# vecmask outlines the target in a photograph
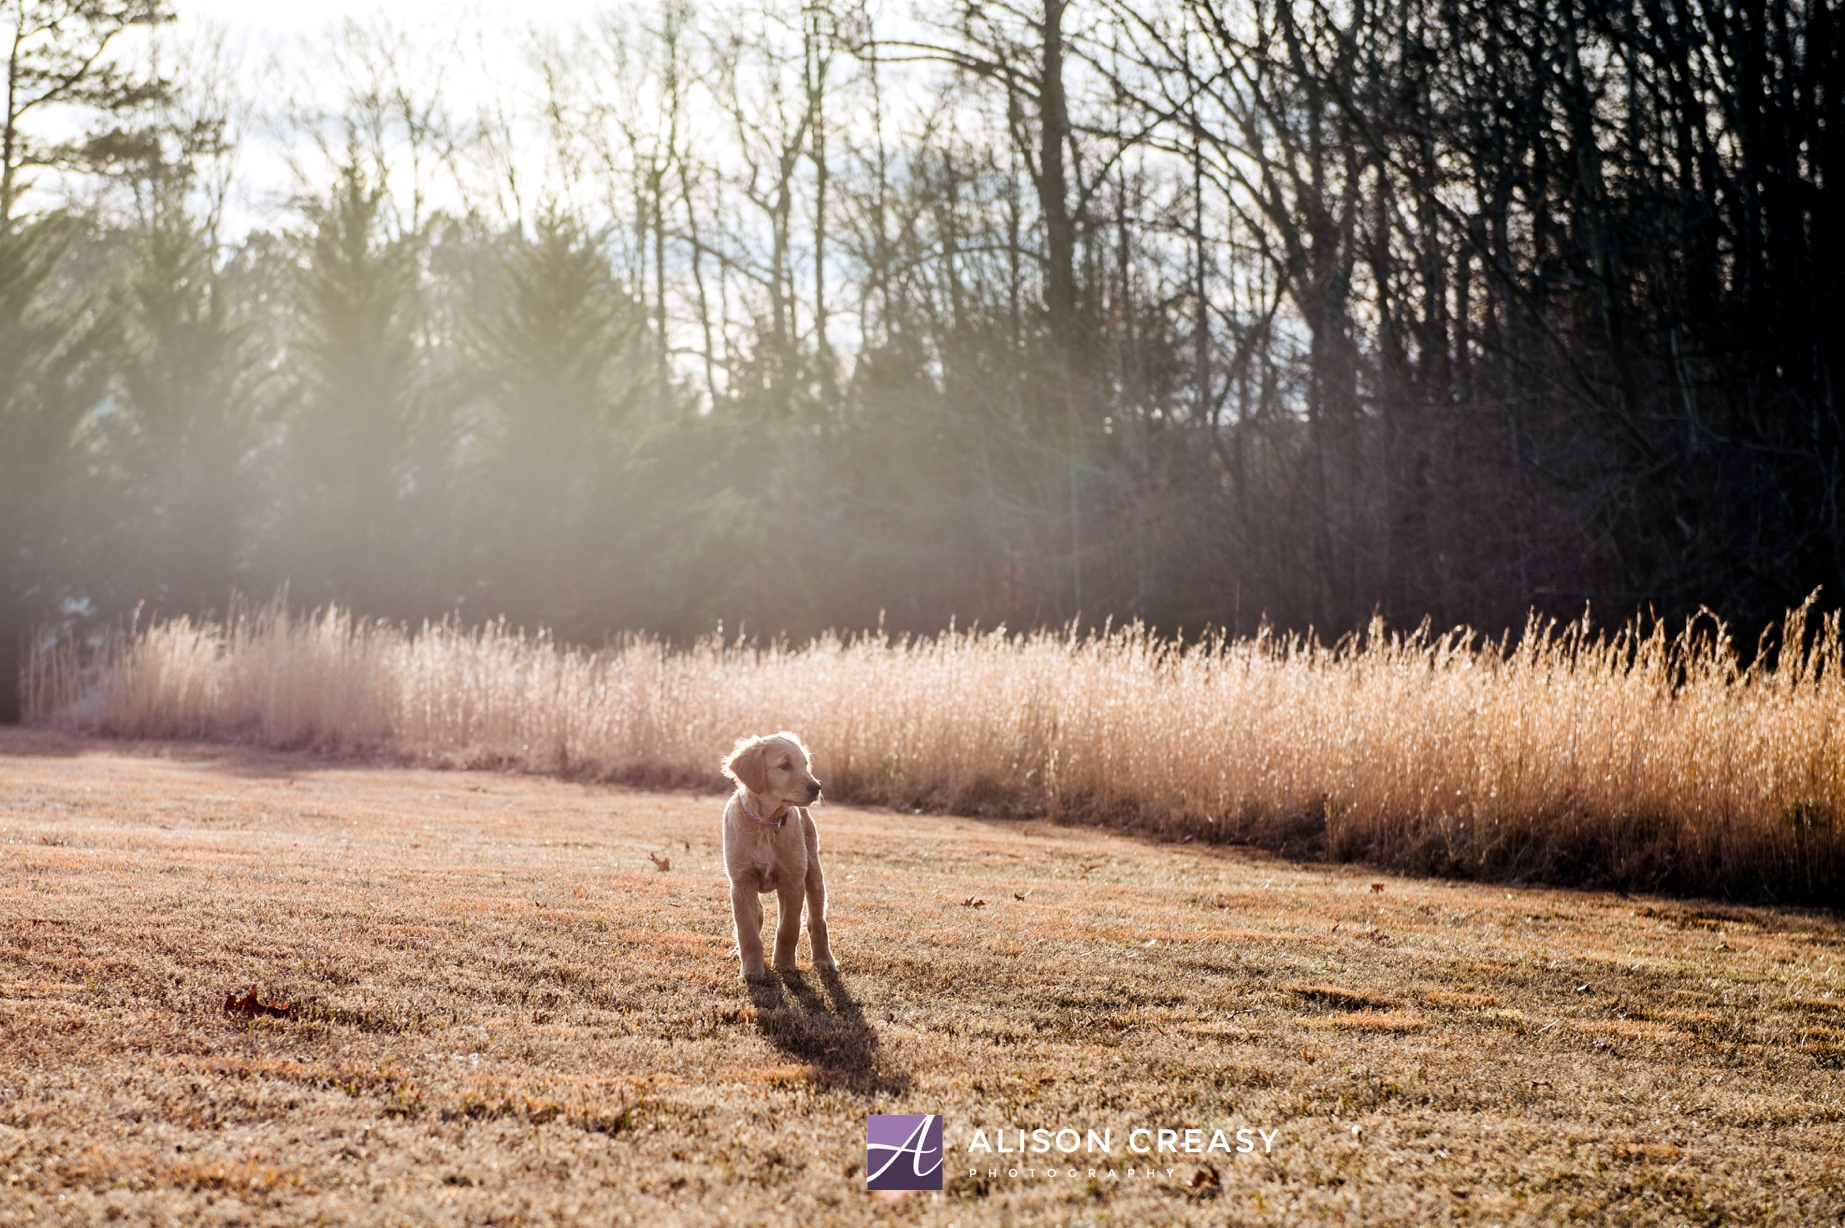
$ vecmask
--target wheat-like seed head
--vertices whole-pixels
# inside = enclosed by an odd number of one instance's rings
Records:
[[[137,627],[83,665],[68,646],[41,645],[26,669],[31,718],[116,737],[218,739],[653,783],[709,783],[719,756],[743,733],[794,728],[813,746],[831,798],[927,809],[1123,822],[1164,833],[1308,848],[1429,870],[1736,891],[1811,897],[1838,886],[1845,863],[1845,688],[1838,614],[1811,628],[1807,607],[1791,613],[1772,649],[1744,669],[1721,626],[1704,619],[1677,634],[1635,622],[1611,634],[1533,621],[1514,645],[1485,643],[1467,630],[1394,632],[1379,623],[1332,646],[1290,635],[1176,644],[1135,625],[1100,634],[949,631],[929,639],[826,635],[801,648],[704,640],[679,651],[641,634],[593,652],[492,623],[470,629],[450,620],[411,630],[333,609],[298,617],[279,602],[218,624],[179,619]]]

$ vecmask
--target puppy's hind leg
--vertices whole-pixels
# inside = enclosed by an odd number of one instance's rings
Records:
[[[733,881],[731,885],[731,899],[738,950],[741,958],[741,979],[760,979],[766,976],[761,931],[763,917],[760,897],[753,887]]]
[[[804,835],[807,843],[808,858],[804,885],[808,912],[808,929],[815,969],[826,972],[837,971],[837,964],[830,951],[826,917],[827,902],[824,876],[817,855],[817,831],[811,819],[806,819]]]

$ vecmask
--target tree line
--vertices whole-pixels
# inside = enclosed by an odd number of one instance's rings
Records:
[[[305,55],[332,95],[252,87],[205,46],[162,52],[165,0],[0,0],[11,49],[0,197],[0,647],[6,675],[32,628],[87,630],[126,614],[222,611],[233,590],[394,618],[498,618],[592,643],[619,629],[807,635],[822,629],[1142,619],[1168,631],[1275,624],[1336,634],[1370,618],[1516,628],[1528,612],[1714,611],[1747,629],[1845,578],[1839,362],[1841,40],[1832,0],[1417,0],[972,3],[893,15],[846,3],[658,8],[495,44],[473,66],[506,84],[463,99],[449,86],[465,51],[347,22]],[[260,225],[229,226],[244,151],[266,141],[291,167],[289,193]]]

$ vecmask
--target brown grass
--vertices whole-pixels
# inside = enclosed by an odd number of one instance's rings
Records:
[[[714,783],[717,759],[740,732],[794,727],[813,744],[831,798],[934,812],[1097,820],[1164,834],[1362,860],[1414,871],[1785,901],[1832,902],[1845,888],[1845,651],[1836,613],[1810,629],[1804,607],[1746,670],[1719,629],[1591,631],[1533,625],[1515,647],[1480,645],[1469,634],[1370,634],[1334,646],[1270,637],[1179,646],[1132,628],[1100,636],[955,632],[925,640],[826,637],[801,649],[702,642],[681,652],[642,637],[593,653],[494,626],[426,625],[416,632],[335,612],[297,619],[279,603],[221,625],[180,620],[143,626],[80,663],[71,646],[43,646],[23,679],[33,722],[122,738],[189,738],[395,757],[424,764],[505,767],[635,784]]]
[[[1398,879],[1374,894],[1367,873],[1077,828],[822,808],[841,977],[746,990],[734,977],[714,799],[507,774],[347,767],[296,754],[189,747],[135,751],[38,732],[7,732],[0,747],[0,1221],[165,1223],[1030,1224],[1412,1223],[1835,1223],[1845,1211],[1845,1062],[1838,1042],[1845,932],[1836,915]],[[972,1130],[1068,1125],[1124,1132],[1138,1125],[1278,1131],[1273,1154],[1169,1162],[1171,1177],[989,1176],[960,1164]],[[955,1164],[941,1200],[873,1201],[863,1191],[863,1117],[871,1111],[942,1111]],[[252,985],[295,1008],[289,1019],[227,1017],[223,999]]]

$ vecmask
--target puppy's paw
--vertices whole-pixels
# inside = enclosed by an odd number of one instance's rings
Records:
[[[796,973],[800,970],[795,960],[790,959],[786,961],[777,961],[775,965],[775,969],[777,973],[784,973],[791,974]]]
[[[764,967],[759,965],[752,969],[746,965],[740,972],[740,979],[745,982],[758,982],[771,979],[770,975]]]
[[[817,971],[830,973],[839,971],[837,961],[829,955],[814,959],[814,966]]]

